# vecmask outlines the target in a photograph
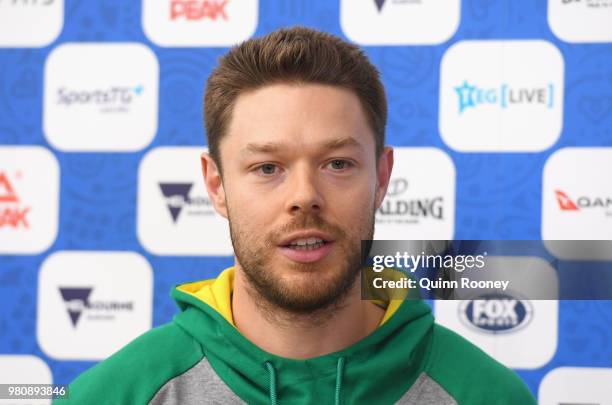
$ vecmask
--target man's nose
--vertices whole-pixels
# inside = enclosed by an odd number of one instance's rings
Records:
[[[311,213],[319,213],[323,207],[323,199],[321,193],[319,181],[316,170],[310,168],[302,167],[292,171],[287,181],[289,182],[287,204],[287,210],[291,215]]]

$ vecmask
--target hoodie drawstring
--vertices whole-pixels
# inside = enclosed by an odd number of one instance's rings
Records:
[[[267,361],[265,363],[269,373],[269,386],[270,404],[273,405],[277,405],[277,400],[276,377],[276,372],[271,362]]]
[[[269,374],[269,387],[270,405],[278,405],[277,398],[276,375],[276,370],[270,361],[266,361],[265,364]],[[335,391],[335,405],[340,405],[341,397],[342,384],[344,371],[345,359],[343,356],[338,359],[337,366],[336,380]]]
[[[340,405],[342,382],[344,371],[345,358],[341,356],[338,360],[337,365],[336,383],[335,392],[335,405]]]

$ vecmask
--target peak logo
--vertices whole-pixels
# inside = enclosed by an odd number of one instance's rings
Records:
[[[554,86],[551,82],[545,86],[539,87],[513,87],[506,83],[502,84],[496,88],[479,87],[471,84],[465,79],[462,84],[454,88],[458,98],[458,111],[461,115],[466,109],[478,107],[482,105],[488,105],[497,106],[503,109],[510,108],[521,105],[539,105],[551,110],[554,105]]]
[[[228,17],[226,11],[228,0],[221,1],[219,0],[202,0],[198,1],[190,0],[172,0],[170,4],[170,16],[171,20],[175,20],[182,19],[190,21],[195,21],[208,19],[212,21],[220,20],[228,21]]]
[[[0,254],[38,254],[49,248],[57,236],[59,213],[59,197],[60,168],[56,158],[47,148],[36,146],[0,146]]]
[[[29,229],[29,225],[27,216],[31,208],[32,207],[21,204],[17,195],[8,177],[6,172],[0,171],[0,229],[4,227]],[[21,179],[21,172],[17,172],[14,179]]]
[[[529,301],[525,300],[521,300],[506,294],[485,294],[477,299],[464,301],[459,305],[460,318],[466,325],[484,333],[494,333],[492,334],[513,332],[526,326],[530,321],[533,315],[533,310]]]
[[[580,211],[583,209],[596,208],[607,210],[606,215],[612,215],[612,197],[603,197],[581,196],[577,198],[575,203],[565,192],[559,190],[555,190],[556,198],[560,209],[564,211]]]
[[[257,28],[259,9],[259,0],[142,0],[142,23],[145,34],[152,42],[160,46],[172,47],[233,46],[246,40],[254,34]]]
[[[160,190],[166,199],[166,203],[172,219],[174,223],[177,223],[180,214],[184,208],[188,208],[188,215],[214,215],[214,212],[211,201],[207,197],[199,196],[192,198],[189,195],[193,185],[193,183],[159,183]]]

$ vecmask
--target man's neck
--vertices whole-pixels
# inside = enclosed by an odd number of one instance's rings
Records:
[[[295,359],[304,359],[316,357],[341,350],[357,342],[374,331],[380,323],[385,311],[369,301],[362,300],[359,283],[355,283],[341,304],[336,306],[327,313],[318,313],[314,315],[296,315],[272,306],[262,306],[261,302],[264,298],[258,296],[249,290],[248,281],[239,266],[235,274],[232,302],[232,310],[234,322],[238,330],[250,341],[263,350],[278,356]]]

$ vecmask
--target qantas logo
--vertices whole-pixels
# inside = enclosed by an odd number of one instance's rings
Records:
[[[598,208],[608,210],[612,210],[612,197],[608,196],[603,197],[581,196],[574,201],[564,192],[560,190],[554,190],[559,207],[563,211],[582,211],[583,209]],[[612,211],[608,211],[606,215],[612,215]]]
[[[557,190],[555,190],[556,198],[561,210],[569,210],[576,211],[580,209],[576,206],[576,205],[564,192]]]
[[[27,229],[29,228],[29,224],[27,220],[27,215],[31,208],[19,205],[19,199],[14,189],[5,172],[0,172],[0,229],[6,226],[14,228],[22,227]],[[18,179],[22,176],[18,173],[16,177]]]

